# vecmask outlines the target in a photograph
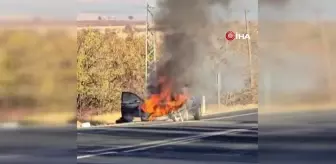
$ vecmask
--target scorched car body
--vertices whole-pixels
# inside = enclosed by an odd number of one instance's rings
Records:
[[[133,93],[129,92],[122,92],[121,101],[121,118],[116,121],[116,123],[123,123],[132,122],[134,119],[134,117],[140,117],[142,122],[143,121],[148,121],[149,115],[149,114],[144,112],[141,108],[140,106],[144,103],[144,100],[137,95]],[[197,97],[190,97],[183,107],[176,112],[168,114],[168,117],[174,120],[174,121],[178,121],[177,120],[176,116],[179,115],[182,121],[189,118],[189,113],[192,113],[195,120],[200,120],[201,116],[201,102],[199,98]]]

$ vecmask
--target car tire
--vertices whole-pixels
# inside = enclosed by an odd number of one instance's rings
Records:
[[[197,108],[197,110],[195,112],[194,116],[194,120],[201,120],[202,115],[201,110],[201,108]]]
[[[118,119],[118,121],[117,119],[115,123],[118,124],[125,123],[129,122],[129,121],[122,117]]]
[[[183,120],[188,121],[189,119],[189,112],[186,108],[183,112],[183,117],[182,115],[183,119]]]
[[[140,118],[142,122],[148,122],[149,121],[148,117],[149,118],[148,114],[144,113],[141,113],[141,117]]]
[[[177,120],[173,113],[169,113],[168,116],[169,119],[173,120],[173,122],[177,122]]]

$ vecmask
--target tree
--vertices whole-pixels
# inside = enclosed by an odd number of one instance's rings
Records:
[[[77,42],[78,46],[77,69],[77,90],[78,94],[77,101],[78,112],[83,114],[88,111],[94,111],[96,114],[104,112],[110,112],[119,110],[120,106],[120,95],[123,90],[131,91],[140,94],[143,92],[144,78],[144,56],[145,52],[144,43],[144,38],[140,37],[135,37],[128,40],[113,33],[113,31],[106,31],[106,33],[102,33],[97,30],[90,29],[88,30],[83,30],[79,32]]]
[[[0,102],[4,96],[7,100],[7,108],[22,108],[26,110],[37,110],[36,108],[50,111],[55,110],[60,111],[71,110],[73,96],[71,90],[76,83],[76,78],[73,76],[76,65],[72,59],[77,55],[75,49],[76,45],[75,38],[65,30],[47,30],[45,34],[32,30],[5,30],[0,33]],[[65,68],[63,63],[67,63]]]

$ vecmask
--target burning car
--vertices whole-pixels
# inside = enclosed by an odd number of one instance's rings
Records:
[[[174,121],[181,121],[188,120],[189,118],[189,114],[193,114],[192,115],[195,120],[200,120],[201,118],[201,100],[197,97],[193,96],[185,100],[182,104],[178,104],[178,106],[173,106],[178,108],[175,109],[177,110],[169,110],[169,111],[158,108],[156,112],[148,112],[150,111],[143,108],[146,106],[146,101],[148,105],[148,101],[144,100],[134,93],[128,92],[122,92],[121,101],[121,118],[116,121],[116,123],[124,123],[131,122],[133,121],[135,117],[140,117],[141,121],[152,121],[159,117],[166,116]],[[169,106],[169,104],[165,104],[167,105],[162,105],[165,106]]]
[[[115,122],[118,123],[132,122],[135,117],[140,117],[142,121],[151,121],[155,120],[160,117],[167,116],[174,121],[183,121],[189,119],[189,113],[193,114],[195,120],[200,120],[201,116],[201,103],[200,99],[196,96],[190,96],[187,92],[185,87],[181,87],[181,89],[177,89],[173,87],[172,83],[165,78],[159,78],[159,84],[155,87],[154,91],[152,90],[150,96],[145,99],[140,98],[139,96],[133,93],[129,92],[123,92],[121,98],[121,118]]]

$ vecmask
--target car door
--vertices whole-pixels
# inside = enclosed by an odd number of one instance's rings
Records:
[[[139,113],[139,107],[143,102],[143,101],[139,96],[134,93],[128,92],[122,92],[121,101],[121,108],[122,112],[127,113],[133,113],[133,114]],[[136,114],[138,115],[140,114]]]

